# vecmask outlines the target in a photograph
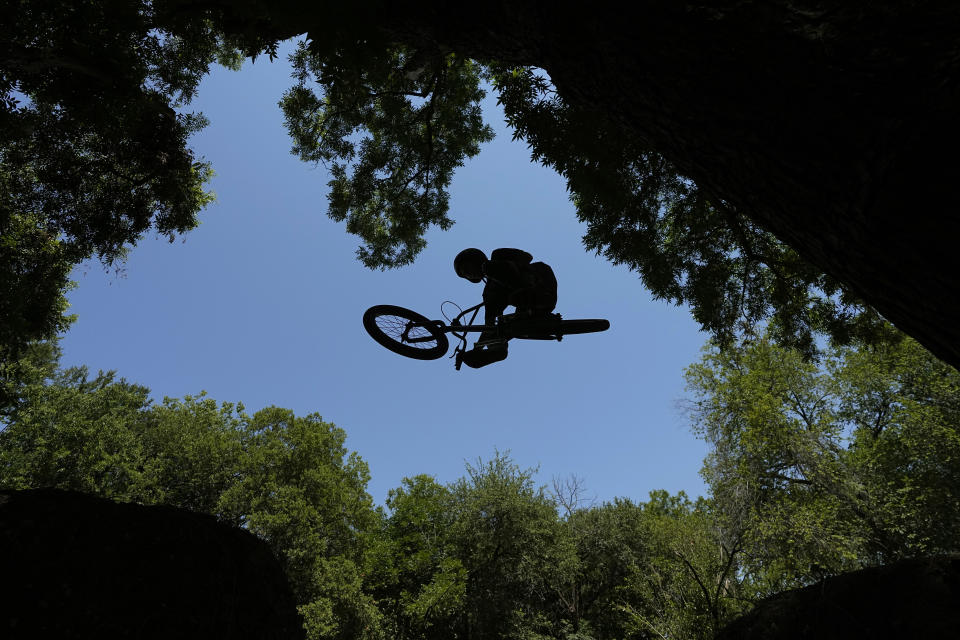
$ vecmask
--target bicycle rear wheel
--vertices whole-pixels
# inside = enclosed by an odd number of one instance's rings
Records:
[[[423,316],[405,308],[392,305],[377,305],[370,308],[364,313],[363,320],[364,328],[376,342],[397,354],[416,359],[430,360],[442,357],[448,349],[449,345],[446,335],[434,322]]]
[[[579,334],[604,331],[609,329],[610,325],[609,321],[605,319],[579,319],[575,320],[564,320],[560,322],[559,334],[563,335],[574,334]]]

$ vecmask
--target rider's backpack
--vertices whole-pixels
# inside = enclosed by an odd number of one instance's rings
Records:
[[[527,273],[531,274],[535,281],[533,286],[537,292],[537,306],[542,307],[551,312],[556,305],[558,284],[554,273],[551,267],[543,262],[534,262],[527,266]]]

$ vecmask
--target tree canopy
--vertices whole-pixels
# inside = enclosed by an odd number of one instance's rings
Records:
[[[585,13],[565,5],[535,3],[480,11],[468,20],[434,7],[281,2],[143,2],[83,6],[13,2],[1,65],[5,103],[2,126],[3,229],[3,281],[5,326],[17,328],[3,340],[13,349],[21,336],[48,337],[64,323],[62,292],[70,265],[94,253],[110,263],[151,226],[163,233],[186,232],[209,197],[202,188],[211,169],[189,151],[185,139],[203,120],[173,110],[191,97],[197,81],[216,59],[235,65],[239,55],[274,54],[278,41],[307,33],[306,44],[295,54],[296,84],[281,99],[295,152],[306,160],[329,162],[332,174],[328,213],[363,240],[358,256],[371,267],[408,264],[422,248],[426,228],[450,226],[446,191],[453,171],[491,135],[476,111],[484,80],[498,93],[516,137],[529,144],[534,158],[564,174],[579,216],[587,223],[586,246],[636,270],[655,296],[690,305],[698,321],[725,344],[756,321],[770,319],[780,342],[814,351],[814,333],[825,333],[840,343],[877,336],[882,315],[954,365],[960,362],[954,249],[956,217],[940,215],[951,206],[952,142],[957,138],[955,33],[960,11],[928,4],[908,10],[881,3],[857,3],[837,12],[790,2],[695,5],[651,0],[626,9],[600,4]]]
[[[202,394],[153,402],[148,389],[110,373],[58,367],[56,345],[37,345],[28,371],[0,418],[0,489],[60,487],[143,504],[167,504],[207,513],[261,536],[280,559],[310,639],[367,638],[429,639],[505,637],[537,639],[708,638],[763,597],[836,574],[914,556],[958,551],[960,528],[960,421],[960,375],[909,339],[870,348],[832,348],[816,364],[765,337],[733,349],[708,348],[702,360],[688,369],[692,426],[711,446],[702,470],[710,492],[699,499],[656,489],[643,501],[620,498],[598,504],[584,502],[582,479],[555,480],[552,489],[536,484],[536,469],[522,468],[505,452],[466,465],[462,478],[443,484],[426,472],[402,478],[382,506],[375,506],[366,489],[370,472],[364,460],[345,446],[346,433],[315,414],[301,416],[274,406],[249,414],[241,404],[218,403]]]
[[[201,115],[177,113],[176,109],[188,102],[213,60],[236,66],[238,58],[208,22],[181,20],[153,2],[30,2],[11,0],[0,7],[6,17],[0,31],[0,316],[0,358],[13,357],[30,340],[49,338],[67,327],[65,291],[72,266],[94,255],[108,265],[122,258],[148,228],[171,237],[197,226],[197,213],[213,198],[204,188],[212,169],[187,147],[187,138],[206,123]]]
[[[781,348],[766,338],[723,354],[713,349],[686,373],[694,397],[691,407],[695,429],[713,446],[702,470],[724,526],[742,536],[740,567],[760,593],[768,595],[836,573],[913,556],[954,551],[960,519],[958,400],[960,396],[960,375],[910,339],[860,350],[847,348],[833,349],[819,366],[802,360],[799,353]]]

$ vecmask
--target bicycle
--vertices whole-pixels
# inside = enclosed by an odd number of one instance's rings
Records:
[[[364,328],[376,342],[397,354],[420,360],[431,360],[443,357],[449,348],[448,333],[462,341],[454,350],[455,368],[461,370],[462,356],[467,349],[467,333],[490,332],[491,340],[515,339],[560,340],[566,335],[598,332],[607,330],[611,324],[605,319],[584,319],[564,320],[560,314],[537,315],[526,313],[513,313],[499,316],[493,325],[473,325],[483,302],[460,312],[452,321],[444,315],[449,324],[439,320],[431,320],[409,309],[392,305],[376,305],[368,309],[363,316]],[[465,324],[461,320],[472,313]]]

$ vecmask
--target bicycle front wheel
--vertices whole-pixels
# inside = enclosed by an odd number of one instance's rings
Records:
[[[442,357],[448,349],[449,345],[446,335],[434,322],[423,316],[405,308],[391,305],[377,305],[370,308],[364,313],[363,320],[364,328],[376,342],[397,354],[416,359],[430,360]]]

